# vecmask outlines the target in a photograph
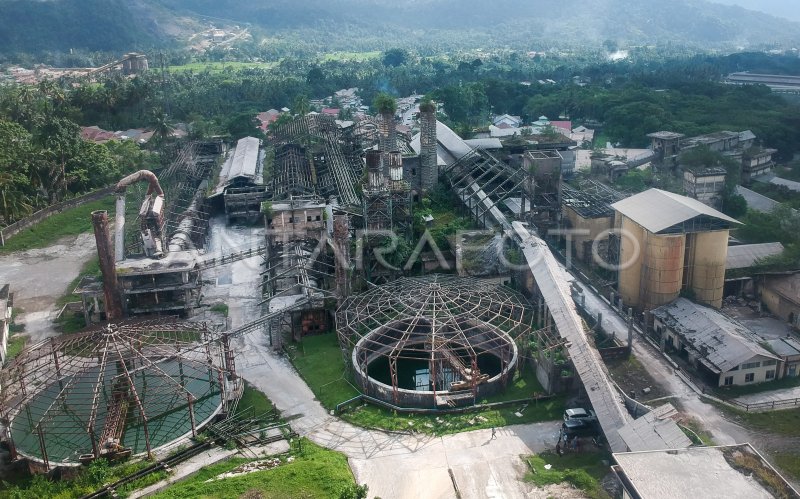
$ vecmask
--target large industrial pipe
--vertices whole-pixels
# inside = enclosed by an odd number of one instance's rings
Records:
[[[154,173],[148,170],[140,170],[124,178],[116,184],[115,192],[119,193],[123,193],[126,191],[127,187],[141,180],[146,180],[149,184],[147,194],[149,195],[154,193],[158,196],[164,196],[164,193],[156,176]]]
[[[181,219],[175,232],[170,239],[168,246],[168,252],[181,251],[186,249],[191,246],[191,236],[194,229],[194,225],[198,217],[201,205],[205,197],[207,186],[207,181],[202,181],[196,192],[192,201],[183,214]]]
[[[108,223],[108,218],[107,211],[92,211],[92,220],[101,271],[103,278],[106,317],[108,321],[112,321],[120,319],[123,317],[121,297],[120,296],[114,258],[111,249],[111,242]]]

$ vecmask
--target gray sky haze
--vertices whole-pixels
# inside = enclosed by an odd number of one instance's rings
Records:
[[[800,0],[710,0],[716,3],[731,5],[738,5],[747,9],[759,11],[776,16],[785,18],[793,21],[800,22]]]

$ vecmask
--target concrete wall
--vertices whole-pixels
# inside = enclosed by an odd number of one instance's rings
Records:
[[[697,303],[705,304],[715,308],[720,308],[722,304],[729,231],[726,229],[717,231],[696,233],[687,235],[687,250],[691,253],[690,257],[691,265],[687,268],[688,276],[687,283],[694,293]]]
[[[791,323],[796,328],[800,328],[800,305],[787,299],[770,288],[768,284],[761,284],[759,287],[760,297],[761,301],[771,313],[779,317],[783,320]]]
[[[587,218],[582,217],[572,208],[568,206],[564,206],[563,211],[564,216],[569,219],[572,229],[588,230],[590,234],[583,236],[573,235],[572,237],[575,257],[584,262],[590,262],[592,258],[591,245],[595,238],[604,231],[611,229],[613,226],[613,217]],[[604,241],[598,244],[598,250],[604,255],[603,251],[607,246],[607,236]]]
[[[783,368],[780,362],[760,356],[755,356],[747,362],[750,363],[758,362],[760,366],[742,370],[741,366],[738,370],[720,374],[719,381],[719,386],[725,386],[724,382],[726,377],[733,377],[733,385],[746,385],[779,379],[783,374]],[[747,374],[753,374],[753,381],[747,382],[745,380]],[[773,378],[769,379],[766,378],[767,371],[773,371]],[[767,365],[762,365],[766,362],[775,362],[775,364]]]

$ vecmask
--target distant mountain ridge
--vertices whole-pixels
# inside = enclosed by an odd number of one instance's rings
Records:
[[[591,3],[581,0],[194,0],[0,0],[0,52],[67,51],[71,48],[112,51],[141,49],[175,43],[177,21],[208,16],[249,23],[268,32],[304,29],[347,29],[347,25],[371,29],[378,33],[390,26],[393,33],[409,33],[408,40],[413,41],[414,33],[463,32],[489,34],[501,40],[505,37],[518,44],[520,40],[547,40],[553,43],[598,44],[608,40],[624,44],[647,44],[671,42],[710,48],[760,45],[800,41],[800,24],[734,6],[716,4],[702,0],[595,0]]]

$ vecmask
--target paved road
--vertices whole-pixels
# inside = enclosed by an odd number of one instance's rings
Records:
[[[724,418],[721,412],[711,405],[704,402],[675,372],[672,366],[665,361],[658,351],[635,331],[633,341],[633,354],[640,361],[651,376],[665,391],[674,396],[670,401],[686,414],[699,421],[705,429],[711,433],[716,443],[723,445],[746,442],[757,443],[756,436],[744,428]],[[602,313],[602,327],[609,334],[613,332],[617,337],[626,339],[628,335],[627,322],[586,284],[580,283],[585,297],[586,307],[595,318],[598,312]]]

